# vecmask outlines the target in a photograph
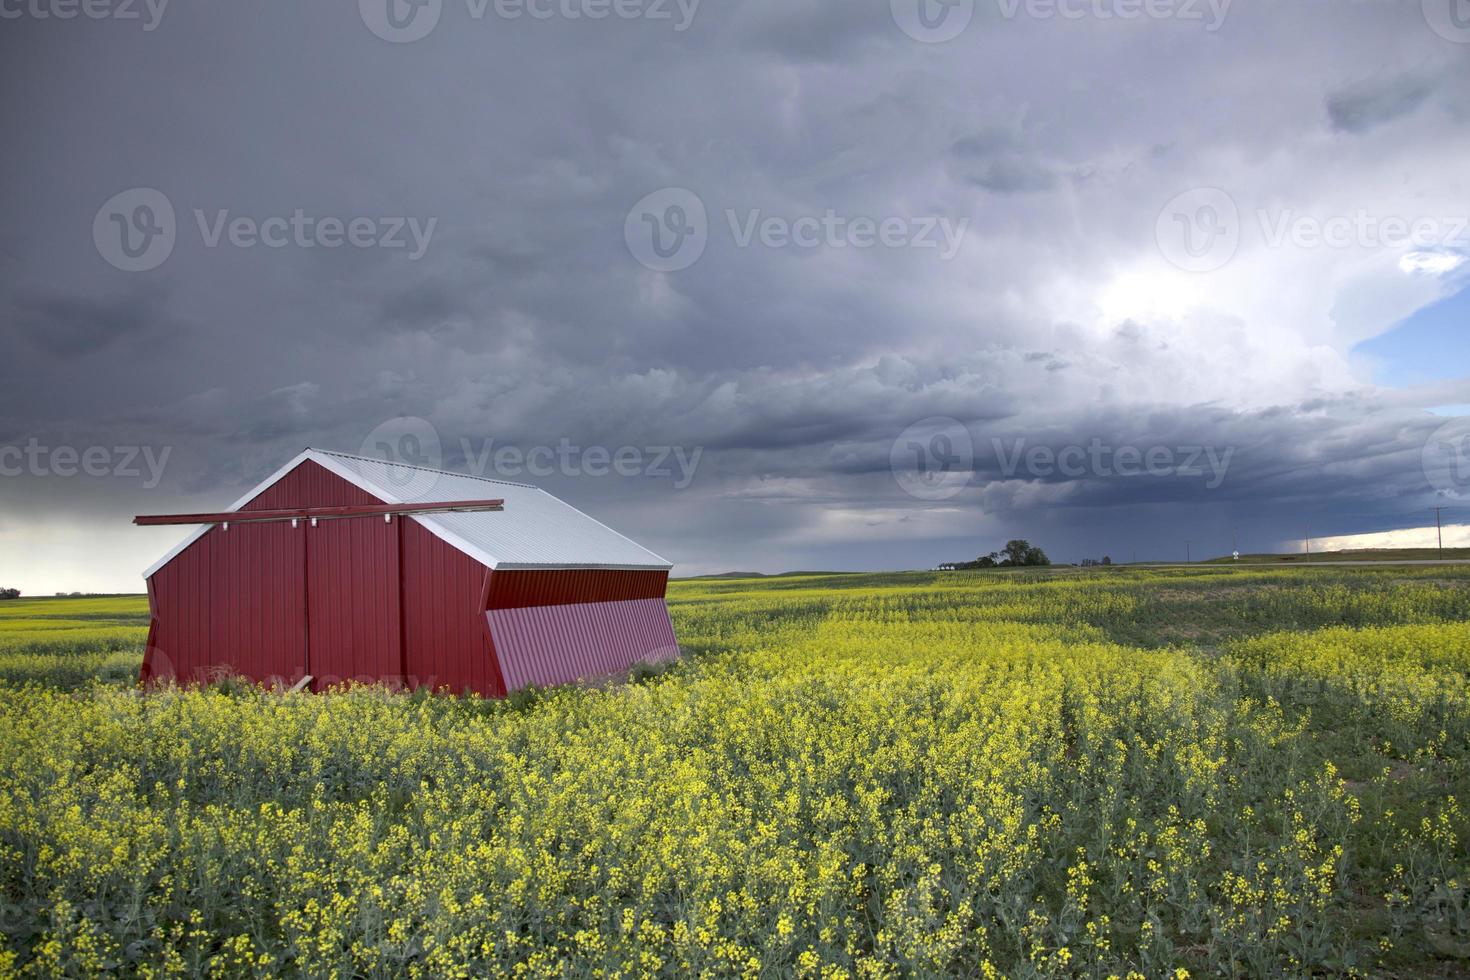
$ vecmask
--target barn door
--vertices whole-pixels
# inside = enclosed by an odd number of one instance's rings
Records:
[[[304,583],[305,543],[299,531],[286,524],[243,524],[211,527],[206,536],[207,548],[191,550],[207,561],[207,567],[200,565],[195,570],[196,593],[211,597],[201,616],[171,615],[165,620],[194,626],[196,641],[176,646],[178,650],[195,649],[206,662],[196,670],[179,670],[180,679],[210,681],[212,673],[236,673],[268,686],[293,686],[304,674],[307,662]]]
[[[323,520],[305,527],[308,659],[313,689],[319,691],[350,681],[396,683],[402,675],[399,580],[399,518],[365,517],[339,520]]]

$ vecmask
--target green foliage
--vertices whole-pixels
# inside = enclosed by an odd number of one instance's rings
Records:
[[[1004,566],[1014,567],[1031,566],[1045,566],[1050,565],[1050,561],[1041,548],[1032,545],[1024,539],[1013,539],[1007,543],[1002,552],[1004,557],[1000,564]]]
[[[141,596],[70,599],[17,599],[0,604],[0,677],[12,683],[30,682],[63,688],[75,688],[95,679],[122,684],[136,679],[147,634],[148,613],[147,600]]]
[[[1470,947],[1470,821],[1459,802],[1470,792],[1470,577],[1446,570],[1018,570],[1009,574],[828,575],[675,583],[669,600],[687,659],[631,683],[524,692],[506,703],[357,689],[328,696],[270,694],[248,687],[151,693],[81,677],[60,646],[1,652],[0,856],[0,975],[715,976],[1161,976],[1448,975]],[[31,625],[0,620],[0,635],[74,631],[90,612],[57,603]],[[54,677],[16,668],[20,655],[52,659]]]
[[[1013,539],[1007,543],[1003,550],[982,556],[971,562],[945,564],[943,568],[951,570],[972,570],[998,568],[1037,567],[1049,566],[1051,562],[1042,549],[1032,545],[1023,539]]]

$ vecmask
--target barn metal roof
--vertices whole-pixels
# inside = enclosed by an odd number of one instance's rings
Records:
[[[504,512],[460,513],[409,517],[443,540],[492,569],[580,568],[595,569],[670,569],[671,563],[538,487],[309,448],[227,509],[236,512],[308,459],[389,504],[418,504],[492,496],[505,499]],[[207,526],[198,528],[144,573],[146,580],[209,530]]]

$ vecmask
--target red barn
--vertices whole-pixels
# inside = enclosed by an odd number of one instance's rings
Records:
[[[536,487],[308,449],[221,514],[139,519],[139,523],[197,523],[199,527],[145,573],[152,617],[141,679],[193,683],[232,673],[266,684],[307,684],[315,691],[353,680],[500,697],[529,685],[543,686],[614,674],[640,662],[665,662],[679,653],[664,598],[671,563]]]

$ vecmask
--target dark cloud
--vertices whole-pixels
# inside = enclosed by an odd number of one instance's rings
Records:
[[[975,164],[966,175],[966,179],[977,186],[996,193],[1008,194],[1047,191],[1057,184],[1057,177],[1043,165],[1020,157],[1002,157]]]
[[[382,303],[381,317],[385,322],[399,327],[414,328],[430,327],[442,323],[459,310],[457,293],[453,288],[443,282],[425,282],[397,291]]]
[[[888,5],[822,0],[701,5],[687,30],[650,20],[475,20],[459,0],[446,0],[438,27],[421,41],[396,45],[371,34],[353,5],[172,5],[151,33],[118,22],[11,20],[0,34],[0,125],[15,138],[0,157],[0,441],[171,447],[162,484],[12,478],[0,482],[7,520],[115,538],[138,561],[108,565],[110,587],[135,586],[156,545],[126,528],[126,513],[222,507],[307,444],[355,452],[382,421],[414,415],[434,424],[446,465],[471,466],[485,445],[664,446],[703,451],[694,482],[554,476],[540,482],[680,562],[681,571],[925,565],[990,550],[1017,533],[1043,539],[1061,559],[1132,543],[1144,551],[1244,523],[1261,539],[1295,534],[1304,512],[1326,533],[1409,523],[1432,494],[1415,459],[1434,424],[1422,406],[1470,401],[1465,391],[1385,392],[1350,359],[1353,344],[1398,322],[1448,288],[1433,276],[1405,276],[1387,251],[1274,248],[1247,239],[1227,267],[1197,275],[1171,266],[1155,235],[1162,207],[1190,188],[1222,187],[1247,217],[1260,207],[1321,219],[1362,209],[1405,216],[1455,214],[1469,130],[1454,126],[1452,50],[1403,5],[1351,4],[1324,21],[1321,5],[1237,5],[1215,33],[1198,24],[1003,18],[985,3],[961,37],[926,45],[897,29]],[[992,440],[1061,449],[1077,444],[1235,447],[1227,479],[1210,491],[1197,479],[1005,474]],[[195,211],[263,222],[301,212],[315,219],[438,222],[425,250],[289,244],[279,248],[204,241]],[[109,266],[92,243],[92,221],[104,200],[134,186],[159,190],[178,213],[177,244],[161,268],[130,274]],[[899,434],[933,416],[965,426],[975,446],[976,481],[950,501],[908,496],[889,468]],[[706,250],[689,268],[660,274],[638,263],[623,236],[632,205],[662,187],[692,190],[708,217]],[[890,221],[911,235],[941,219],[964,229],[954,251],[855,243],[843,226]],[[816,247],[742,239],[740,229],[767,220],[819,228]],[[59,571],[34,572],[0,537],[0,573],[50,584]],[[1329,122],[1355,139],[1321,141],[1324,91]]]
[[[746,30],[754,46],[795,61],[830,62],[852,52],[857,46],[887,37],[893,26],[881,4],[854,5],[843,0],[791,0],[779,5],[752,5]]]
[[[1361,134],[1409,114],[1422,106],[1436,88],[1431,80],[1421,75],[1410,74],[1389,78],[1365,81],[1328,94],[1326,104],[1329,119],[1334,129],[1340,132]]]
[[[963,180],[997,194],[1010,194],[1047,191],[1057,186],[1058,177],[1051,167],[1021,150],[1018,132],[1006,127],[992,127],[977,134],[965,137],[955,142],[951,151]]]
[[[96,298],[61,292],[23,293],[13,302],[13,321],[22,338],[48,354],[57,357],[70,357],[103,350],[120,342],[139,343],[150,336],[157,337],[177,325],[168,310],[166,290],[146,284],[136,284],[105,298]]]

